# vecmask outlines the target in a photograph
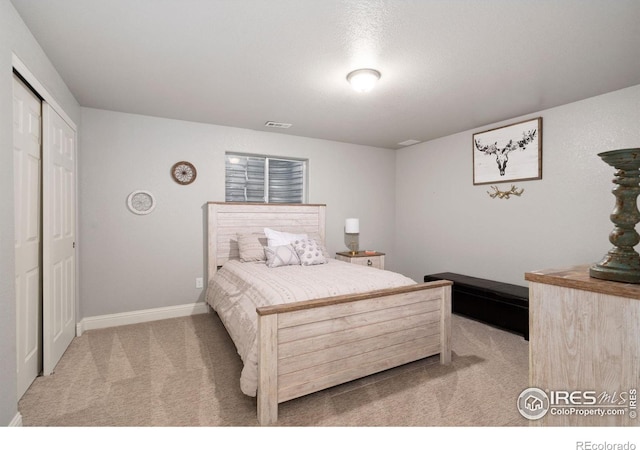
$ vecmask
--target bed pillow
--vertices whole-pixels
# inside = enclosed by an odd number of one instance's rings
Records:
[[[264,245],[267,245],[267,239],[265,235],[261,233],[252,233],[250,234],[237,234],[237,238],[240,261],[244,262],[265,261]]]
[[[316,240],[312,239],[301,239],[293,242],[292,245],[299,257],[302,265],[306,266],[324,264],[328,262],[326,257],[324,256],[322,246],[318,244]]]
[[[306,239],[309,237],[305,234],[297,234],[279,231],[268,228],[264,228],[264,232],[267,238],[268,242],[268,247],[275,247],[289,244],[295,240],[302,239]]]
[[[327,259],[331,257],[328,251],[324,245],[322,243],[323,241],[318,233],[313,233],[308,236],[309,239],[312,239],[316,241],[319,247],[320,247],[323,254]]]
[[[300,260],[296,251],[291,244],[284,245],[273,247],[264,246],[264,252],[266,259],[266,265],[271,268],[293,265],[300,265]]]

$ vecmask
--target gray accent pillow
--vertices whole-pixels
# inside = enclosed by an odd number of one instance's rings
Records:
[[[271,268],[292,265],[300,265],[300,260],[297,253],[291,244],[290,244],[273,247],[264,246],[264,253],[266,257],[266,265]]]
[[[326,259],[331,257],[328,251],[324,245],[323,244],[323,240],[318,233],[313,233],[308,236],[309,239],[311,239],[315,240],[320,247]]]
[[[267,244],[267,237],[262,233],[252,233],[250,234],[237,234],[237,238],[240,260],[242,262],[266,261],[265,253],[263,249]]]
[[[301,264],[305,266],[324,264],[328,262],[324,254],[323,248],[315,239],[300,239],[295,241],[291,244],[299,256]]]

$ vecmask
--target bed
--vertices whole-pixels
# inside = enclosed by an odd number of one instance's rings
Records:
[[[451,359],[451,282],[445,280],[423,283],[417,283],[399,274],[338,261],[326,255],[326,264],[308,266],[298,265],[270,268],[262,261],[240,260],[238,240],[250,235],[258,235],[268,228],[288,233],[304,234],[325,246],[325,205],[299,204],[266,204],[209,202],[207,206],[208,238],[208,277],[206,299],[218,315],[229,333],[243,361],[243,369],[240,382],[243,393],[257,397],[257,419],[262,426],[276,423],[280,403],[439,353],[441,364],[448,364]]]

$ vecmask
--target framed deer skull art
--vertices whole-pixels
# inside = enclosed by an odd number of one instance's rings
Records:
[[[542,175],[542,117],[532,119],[473,134],[472,148],[473,156],[473,185],[494,183],[541,179]]]

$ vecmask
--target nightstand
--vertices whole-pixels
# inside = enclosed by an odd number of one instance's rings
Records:
[[[360,265],[372,267],[384,270],[384,259],[385,255],[384,253],[374,252],[365,253],[364,251],[357,252],[356,254],[351,254],[353,253],[346,251],[348,252],[338,252],[335,259],[346,262]]]

